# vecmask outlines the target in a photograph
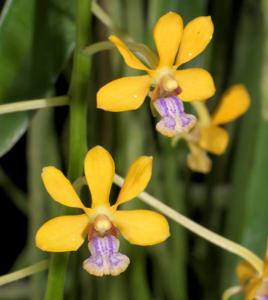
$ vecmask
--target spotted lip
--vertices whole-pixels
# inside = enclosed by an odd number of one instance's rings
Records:
[[[118,239],[113,235],[109,235],[102,237],[95,237],[89,241],[88,245],[91,256],[83,262],[83,268],[89,273],[96,276],[110,275],[115,276],[125,271],[128,266],[130,262],[129,258],[125,255],[118,252],[120,243]]]
[[[156,128],[160,133],[168,137],[172,137],[184,132],[188,132],[196,123],[196,119],[193,115],[185,113],[183,103],[177,96],[172,96],[167,98],[160,98],[153,102],[155,108],[161,117],[161,120],[157,123]]]

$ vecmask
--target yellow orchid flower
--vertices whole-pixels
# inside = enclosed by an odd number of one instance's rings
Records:
[[[83,264],[84,269],[93,275],[99,276],[108,275],[118,275],[126,269],[130,261],[128,257],[118,252],[119,248],[119,243],[118,236],[120,232],[124,238],[133,244],[144,246],[152,245],[160,243],[167,239],[169,235],[169,228],[167,220],[161,214],[148,210],[142,210],[122,211],[118,210],[118,206],[134,198],[144,190],[150,180],[152,171],[152,157],[142,156],[133,162],[128,172],[122,188],[114,205],[109,205],[109,196],[115,172],[114,162],[110,154],[103,147],[97,146],[87,152],[84,164],[85,176],[91,194],[92,202],[91,208],[85,207],[79,198],[69,180],[65,177],[61,171],[51,166],[43,168],[42,179],[46,189],[52,198],[56,201],[64,205],[69,207],[82,209],[84,213],[79,215],[69,215],[57,217],[50,220],[41,226],[36,235],[36,243],[37,247],[45,251],[53,252],[76,251],[83,243],[86,237],[88,237],[88,245],[91,255]]]
[[[229,288],[225,292],[223,296],[223,300],[227,300],[234,295],[242,292],[245,296],[245,300],[251,300],[255,299],[260,300],[268,300],[268,247],[266,251],[266,256],[263,265],[263,269],[262,273],[258,273],[248,262],[244,261],[238,264],[236,270],[236,274],[239,280],[240,284],[239,286]]]
[[[195,122],[195,117],[184,113],[183,105],[182,101],[202,101],[207,99],[214,95],[215,91],[214,83],[210,74],[205,70],[201,68],[193,68],[177,70],[178,67],[194,58],[204,50],[212,38],[214,28],[210,17],[199,17],[191,21],[183,29],[183,22],[181,16],[173,12],[169,12],[161,17],[157,22],[154,28],[154,39],[159,57],[158,63],[155,67],[150,69],[131,52],[126,43],[113,34],[108,39],[115,45],[129,67],[147,72],[147,75],[126,77],[115,80],[107,84],[100,89],[97,94],[97,107],[101,109],[115,112],[119,112],[138,109],[142,104],[148,94],[151,98],[152,104],[161,116],[161,120],[157,125],[157,130],[164,135],[172,137],[181,132],[185,132],[192,128]]]
[[[236,119],[242,115],[248,110],[250,103],[250,97],[245,87],[241,84],[237,84],[232,86],[225,92],[215,113],[214,112],[210,118],[208,111],[202,102],[201,105],[201,109],[197,106],[199,113],[199,119],[195,128],[190,132],[181,136],[187,141],[190,151],[187,158],[187,164],[191,170],[205,173],[209,172],[211,168],[211,161],[208,156],[207,152],[217,155],[222,155],[225,151],[229,141],[229,133],[223,128],[219,126],[230,122]]]

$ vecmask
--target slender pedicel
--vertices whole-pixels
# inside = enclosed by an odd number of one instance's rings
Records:
[[[48,260],[43,260],[39,262],[22,269],[19,270],[5,275],[0,276],[0,286],[19,280],[37,273],[46,270],[48,267]]]
[[[0,105],[0,114],[3,114],[16,112],[23,111],[40,109],[44,108],[62,106],[69,105],[69,97],[67,96],[61,96],[57,97],[46,98],[31,100],[19,101],[12,103],[4,104]]]
[[[189,230],[205,239],[218,246],[226,250],[239,256],[251,264],[260,275],[263,269],[263,261],[256,255],[246,248],[213,232],[189,219],[149,194],[143,191],[138,197],[145,203],[159,211],[164,215],[165,215]],[[114,183],[121,187],[123,185],[124,179],[115,173]]]

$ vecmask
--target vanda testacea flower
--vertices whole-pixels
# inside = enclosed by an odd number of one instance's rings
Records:
[[[236,270],[236,274],[240,282],[240,286],[232,287],[226,290],[223,296],[223,300],[227,300],[234,295],[242,292],[245,296],[245,300],[251,300],[255,299],[260,300],[268,300],[268,247],[266,251],[266,256],[263,265],[263,269],[261,273],[258,273],[253,266],[251,266],[247,261],[243,261],[237,266]]]
[[[229,141],[229,133],[223,128],[219,126],[230,122],[238,118],[248,110],[250,103],[250,97],[245,87],[240,83],[229,88],[224,94],[215,112],[210,116],[208,111],[203,103],[195,103],[199,116],[196,125],[192,131],[177,136],[176,138],[183,138],[188,144],[190,151],[187,157],[187,163],[190,169],[194,171],[205,173],[209,172],[211,168],[211,161],[207,154],[207,152],[217,155],[222,155],[225,151]],[[200,107],[197,105],[202,104]]]
[[[102,147],[96,146],[87,153],[84,164],[85,176],[91,195],[92,201],[91,208],[85,207],[79,198],[69,180],[65,177],[61,171],[51,166],[43,168],[42,179],[46,189],[52,198],[56,201],[69,207],[78,208],[82,209],[85,213],[78,215],[69,215],[57,217],[50,220],[41,226],[36,235],[36,246],[45,251],[53,252],[76,251],[83,243],[86,237],[88,238],[88,247],[91,255],[83,264],[84,269],[90,273],[97,276],[110,275],[117,275],[124,271],[130,263],[129,258],[119,252],[119,242],[118,238],[120,233],[128,241],[133,244],[144,246],[152,245],[160,243],[167,239],[169,235],[169,227],[166,219],[158,213],[148,210],[142,210],[122,211],[118,210],[118,206],[134,198],[144,190],[150,179],[152,171],[152,157],[142,156],[133,162],[128,172],[123,186],[114,205],[109,205],[109,196],[115,172],[114,162],[110,154]]]
[[[213,80],[210,74],[205,70],[201,68],[190,68],[181,70],[177,70],[180,66],[194,58],[204,50],[212,38],[214,28],[210,17],[199,17],[191,21],[183,29],[183,22],[181,16],[173,12],[169,12],[160,18],[157,22],[154,28],[154,39],[158,54],[158,64],[153,68],[148,67],[128,48],[127,44],[114,35],[110,35],[109,39],[117,48],[128,66],[135,69],[146,71],[147,75],[120,78],[107,84],[100,89],[97,94],[97,107],[105,110],[117,112],[137,109],[142,105],[147,95],[149,95],[153,106],[159,114],[161,118],[156,127],[159,132],[168,137],[172,137],[182,132],[186,132],[194,126],[195,122],[195,117],[184,113],[183,101],[203,101],[211,97],[215,92],[215,88]]]

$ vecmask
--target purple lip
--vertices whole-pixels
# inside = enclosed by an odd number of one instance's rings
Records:
[[[88,245],[91,256],[83,262],[83,268],[89,273],[96,276],[111,275],[115,276],[125,271],[128,266],[130,262],[129,258],[125,255],[118,252],[120,243],[116,237],[112,235],[101,237],[96,237],[89,241]]]
[[[156,128],[160,133],[166,136],[171,137],[184,132],[188,132],[196,123],[196,119],[194,115],[184,113],[184,107],[182,102],[177,96],[172,96],[167,98],[160,98],[153,102],[153,105],[160,115],[163,118],[157,123]]]

